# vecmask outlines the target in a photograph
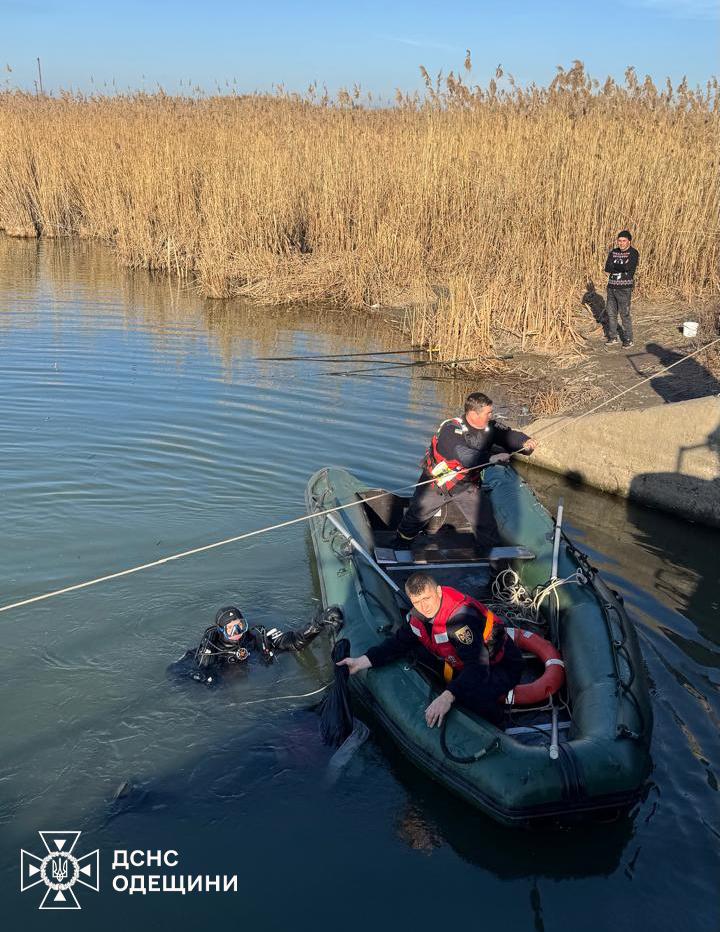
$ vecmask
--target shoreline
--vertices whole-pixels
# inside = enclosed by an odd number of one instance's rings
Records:
[[[526,464],[560,474],[571,480],[711,527],[720,527],[720,395],[634,409],[590,415],[549,436],[563,418],[548,418],[535,421],[527,429],[540,443]]]
[[[327,307],[329,311],[362,315],[407,338],[427,358],[417,361],[425,373],[437,366],[439,384],[457,380],[457,388],[470,382],[497,383],[511,418],[524,420],[582,411],[612,395],[629,388],[720,334],[720,300],[708,298],[687,302],[677,298],[661,299],[641,294],[633,297],[632,311],[635,328],[635,346],[632,350],[604,348],[604,335],[580,300],[582,295],[579,290],[568,323],[567,346],[523,349],[524,337],[493,325],[485,338],[491,343],[490,351],[458,360],[437,358],[447,354],[423,340],[422,328],[412,321],[415,313],[438,316],[448,295],[437,287],[434,292],[435,301],[421,306],[410,291],[396,293],[400,301],[346,309],[329,300],[291,300],[278,304],[255,297],[208,298],[184,276],[179,276],[171,269],[146,269],[147,273],[182,281],[197,291],[198,299],[212,304],[236,301],[255,306],[301,309]],[[690,366],[679,365],[660,387],[659,379],[625,396],[606,411],[651,406],[661,397],[664,401],[678,401],[720,393],[720,348],[716,347],[698,357],[698,362]],[[97,247],[108,250],[119,270],[141,271],[123,263],[114,244],[88,235],[11,234],[0,228],[0,237],[27,243]],[[701,323],[696,338],[682,337],[682,323],[689,318]],[[453,406],[458,391],[449,390]]]

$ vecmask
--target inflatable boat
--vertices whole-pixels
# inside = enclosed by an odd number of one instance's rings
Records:
[[[526,673],[514,693],[502,698],[503,717],[499,727],[455,704],[441,729],[427,727],[423,712],[444,684],[414,658],[359,673],[349,679],[354,700],[386,731],[410,760],[449,790],[502,823],[519,826],[612,817],[628,810],[642,794],[651,766],[652,709],[637,635],[620,600],[511,466],[491,466],[483,471],[483,487],[497,526],[498,546],[481,553],[462,515],[449,503],[410,550],[393,550],[394,532],[409,499],[366,485],[340,467],[323,468],[310,479],[305,495],[317,571],[324,606],[341,605],[346,623],[338,636],[350,639],[352,656],[358,656],[403,624],[407,610],[402,583],[412,571],[428,570],[440,584],[451,586],[493,607],[526,657]]]

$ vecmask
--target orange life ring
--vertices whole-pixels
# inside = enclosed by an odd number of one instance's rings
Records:
[[[534,705],[547,699],[558,691],[565,681],[565,665],[559,652],[550,642],[536,634],[527,630],[507,627],[507,633],[521,650],[527,651],[533,654],[545,664],[545,670],[541,677],[530,683],[518,685],[507,694],[505,704],[518,706]]]

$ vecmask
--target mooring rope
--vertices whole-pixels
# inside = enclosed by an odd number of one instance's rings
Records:
[[[417,487],[432,483],[436,479],[430,479],[422,482],[411,484],[341,505],[307,514],[272,525],[257,529],[216,542],[158,559],[154,561],[66,587],[0,607],[0,612],[3,612],[101,583],[126,576],[184,558],[287,527],[354,507],[373,500],[411,490]],[[488,462],[457,471],[459,473],[482,469],[492,464]]]
[[[631,386],[585,412],[576,416],[568,415],[561,416],[559,423],[549,426],[557,427],[557,431],[550,429],[546,434],[541,431],[538,435],[545,439],[562,429],[566,420],[574,423],[596,412],[607,405],[687,360],[699,354],[714,345],[720,342],[720,336],[697,350],[684,356]]]
[[[188,550],[137,566],[5,605],[0,607],[0,613],[48,599],[133,574],[187,557],[201,553],[267,533],[352,508],[383,497],[413,490],[436,481],[430,479],[389,490],[352,502],[304,515],[272,525],[250,531],[216,542]],[[569,423],[574,423],[586,417],[684,361],[697,355],[720,341],[719,337],[692,353],[687,354],[680,359],[667,366],[578,416],[567,416],[561,419],[558,425],[551,425],[558,429],[540,435],[545,439],[562,429]],[[484,463],[458,470],[457,473],[469,473],[492,465],[491,460]]]

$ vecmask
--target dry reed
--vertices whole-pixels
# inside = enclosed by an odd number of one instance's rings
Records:
[[[618,228],[632,227],[641,253],[640,287],[645,294],[672,294],[687,300],[716,292],[720,283],[718,157],[715,145],[720,101],[716,79],[704,91],[640,84],[631,68],[622,87],[608,80],[601,89],[577,63],[546,87],[474,87],[452,74],[428,86],[424,97],[398,94],[395,107],[377,108],[344,91],[332,101],[310,89],[307,95],[220,97],[33,95],[11,90],[0,93],[0,228],[12,234],[90,236],[113,244],[122,262],[192,277],[206,296],[244,295],[264,302],[329,301],[354,306],[416,302],[410,319],[413,340],[438,348],[442,359],[491,354],[500,334],[529,348],[556,348],[576,340],[571,320],[587,277],[602,280],[602,264]]]

